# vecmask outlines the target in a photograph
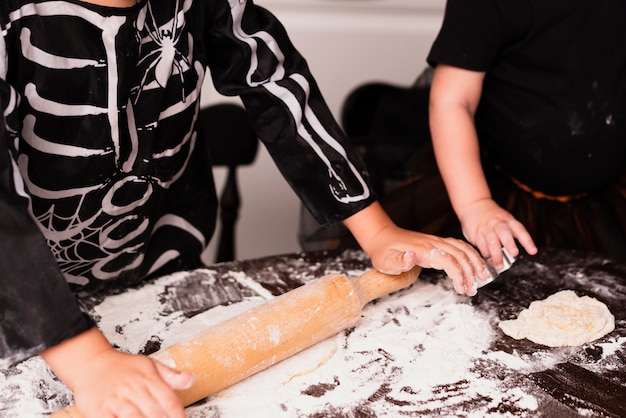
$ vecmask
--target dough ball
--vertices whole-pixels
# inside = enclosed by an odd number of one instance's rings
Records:
[[[613,331],[615,326],[615,319],[605,304],[592,297],[586,296],[579,297],[573,290],[565,290],[556,293],[543,300],[533,301],[528,308],[521,311],[517,319],[501,321],[499,326],[507,336],[517,339],[525,338],[536,343],[552,347],[576,346],[596,340]]]

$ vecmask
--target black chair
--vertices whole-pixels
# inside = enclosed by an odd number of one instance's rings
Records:
[[[210,105],[200,110],[198,120],[198,136],[207,143],[212,165],[217,166],[227,167],[227,177],[220,196],[219,216],[220,224],[215,262],[231,261],[236,259],[236,225],[241,204],[237,175],[238,167],[252,164],[256,158],[259,140],[246,112],[242,106],[229,103]]]
[[[369,82],[358,86],[349,93],[344,102],[341,111],[341,124],[350,141],[361,153],[368,167],[374,187],[379,194],[384,194],[387,188],[384,183],[404,180],[413,174],[415,153],[423,144],[430,143],[430,132],[428,124],[428,106],[429,86],[414,85],[403,86],[382,82]]]

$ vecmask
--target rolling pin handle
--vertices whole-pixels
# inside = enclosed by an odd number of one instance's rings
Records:
[[[350,279],[358,292],[362,307],[373,300],[407,287],[415,282],[422,269],[418,266],[408,271],[397,275],[389,275],[381,273],[373,269],[368,271],[362,275]]]

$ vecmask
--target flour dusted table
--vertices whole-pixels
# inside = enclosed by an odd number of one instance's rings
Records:
[[[330,339],[299,359],[295,357],[275,366],[280,372],[270,370],[187,408],[188,417],[373,417],[384,416],[515,417],[626,417],[626,265],[600,256],[545,248],[536,256],[521,256],[511,269],[472,298],[456,295],[442,272],[424,269],[414,286],[367,305],[358,325]],[[106,289],[95,294],[79,295],[82,306],[94,316],[113,344],[126,351],[149,354],[170,343],[173,335],[198,318],[217,318],[229,309],[242,309],[276,296],[328,274],[360,275],[371,266],[361,251],[349,251],[301,253],[224,263],[149,281],[129,289]],[[533,301],[567,288],[594,297],[607,304],[616,319],[616,330],[600,340],[579,347],[547,348],[525,340],[516,341],[506,336],[496,327],[499,320],[513,318]],[[0,417],[38,417],[70,405],[71,393],[47,369],[37,356],[10,369],[0,371]],[[437,355],[434,349],[451,353],[449,359]],[[454,347],[469,340],[471,347]]]

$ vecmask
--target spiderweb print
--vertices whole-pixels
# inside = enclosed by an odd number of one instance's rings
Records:
[[[123,272],[137,268],[144,260],[145,244],[151,231],[150,210],[151,198],[171,186],[185,171],[195,144],[195,135],[189,128],[167,138],[167,146],[155,139],[155,129],[160,119],[174,118],[196,101],[199,82],[193,81],[186,94],[184,74],[192,68],[190,57],[177,49],[180,42],[188,52],[189,36],[185,30],[184,8],[189,6],[188,2],[183,5],[177,0],[164,23],[160,25],[149,1],[133,22],[139,54],[137,61],[138,85],[129,87],[135,98],[124,107],[115,106],[125,92],[117,88],[99,89],[96,93],[88,92],[78,101],[37,88],[37,81],[25,88],[25,96],[34,112],[26,116],[21,138],[27,146],[21,147],[17,162],[31,200],[31,211],[38,222],[52,252],[69,282],[85,284],[94,279],[102,280],[117,277]],[[39,27],[23,25],[20,38],[25,60],[57,74],[98,80],[102,73],[107,75],[108,83],[115,87],[119,84],[117,35],[128,22],[125,16],[104,17],[80,6],[73,7],[78,18],[68,19],[68,24],[81,25],[72,33],[80,33],[88,21],[92,39],[99,39],[101,58],[80,55],[83,50],[71,48],[76,44],[59,42],[52,51]],[[153,112],[134,113],[154,96],[143,97],[146,92],[161,92],[166,88],[178,88],[181,93],[166,110],[156,109],[150,102],[147,107]],[[108,126],[110,131],[84,132],[79,141],[65,136],[59,126],[71,125],[74,119],[82,119],[97,127]],[[44,2],[32,11],[39,16],[55,16],[60,10]],[[56,175],[53,181],[44,167],[48,165]],[[51,120],[57,121],[52,129],[42,128]]]

